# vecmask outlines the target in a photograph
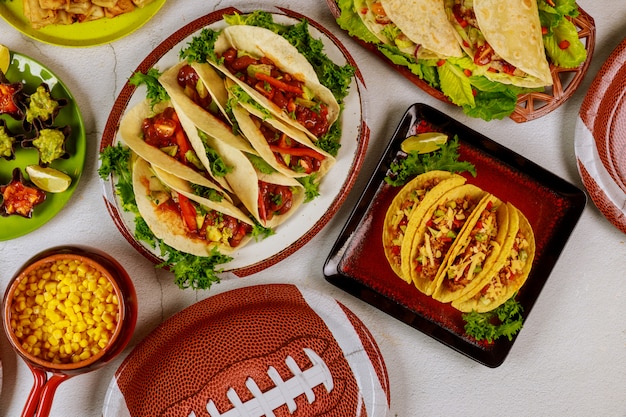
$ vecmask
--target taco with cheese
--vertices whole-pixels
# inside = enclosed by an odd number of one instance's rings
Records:
[[[404,185],[392,201],[386,213],[383,225],[382,238],[384,252],[388,262],[395,273],[409,283],[412,282],[410,276],[403,276],[401,256],[403,244],[412,240],[412,236],[407,235],[407,227],[409,220],[414,212],[416,217],[421,217],[436,200],[447,191],[466,182],[464,177],[447,171],[429,171],[416,177]]]
[[[433,298],[444,303],[460,298],[481,284],[484,278],[493,267],[504,244],[509,237],[508,206],[494,196],[489,193],[481,202],[469,221],[467,226],[450,250],[451,254],[445,266],[436,280]]]
[[[168,245],[180,251],[198,256],[209,256],[215,247],[221,254],[229,254],[242,247],[251,240],[254,223],[245,213],[226,200],[216,201],[196,195],[187,181],[181,179],[155,166],[151,166],[147,161],[141,158],[135,158],[132,169],[132,183],[139,213],[155,236]]]
[[[481,200],[485,197],[486,192],[471,184],[464,184],[448,191],[436,200],[422,216],[412,215],[407,226],[406,236],[412,236],[411,244],[403,244],[401,251],[402,267],[402,275],[410,277],[415,286],[426,295],[432,295],[435,289],[436,279],[444,268],[451,253],[450,249],[459,235],[463,234],[464,229]]]
[[[475,311],[480,313],[490,311],[498,307],[516,294],[526,281],[532,267],[536,249],[534,235],[532,228],[526,217],[515,207],[511,204],[507,203],[509,215],[509,232],[506,240],[494,265],[475,288],[451,303],[453,307],[463,312]]]
[[[267,29],[254,26],[236,25],[224,28],[220,33],[214,45],[214,51],[219,58],[219,62],[210,62],[221,72],[230,78],[254,100],[282,121],[306,133],[314,141],[325,134],[339,117],[340,107],[332,92],[320,83],[313,67],[301,53],[283,37]],[[233,91],[237,96],[242,94]]]
[[[459,43],[464,50],[475,61],[477,75],[483,75],[492,81],[524,87],[533,88],[552,85],[552,77],[544,46],[537,2],[533,0],[525,1],[504,2],[495,0],[445,0],[445,8]]]

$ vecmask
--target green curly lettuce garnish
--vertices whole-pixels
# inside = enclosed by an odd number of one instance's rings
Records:
[[[158,79],[161,74],[156,68],[150,68],[146,73],[136,72],[129,78],[129,83],[135,86],[145,85],[147,89],[146,96],[152,106],[153,106],[161,102],[169,100],[169,95],[163,86],[159,83]]]
[[[504,336],[511,340],[521,329],[523,325],[523,307],[515,299],[515,295],[503,304],[491,311],[482,313],[475,312],[465,313],[462,316],[465,322],[465,332],[479,341],[484,340],[490,343]]]

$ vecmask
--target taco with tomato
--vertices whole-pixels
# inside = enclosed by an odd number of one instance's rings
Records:
[[[283,37],[268,29],[245,25],[235,25],[223,28],[214,44],[214,52],[218,58],[218,62],[211,62],[217,69],[235,82],[267,110],[285,123],[303,131],[314,141],[326,134],[338,118],[340,111],[339,104],[331,91],[320,83],[313,67],[301,53]]]
[[[264,227],[271,228],[278,226],[291,216],[304,201],[305,197],[304,186],[294,178],[283,175],[272,168],[259,156],[241,151],[214,137],[206,136],[205,141],[206,145],[215,151],[225,165],[229,168],[224,176],[234,193],[252,216]]]
[[[501,305],[516,294],[526,281],[531,270],[536,250],[534,235],[532,228],[526,217],[513,204],[507,203],[509,215],[509,232],[496,261],[478,285],[461,297],[451,302],[453,307],[463,312],[475,311],[480,313],[490,311]]]
[[[335,163],[334,157],[316,146],[304,132],[289,125],[274,117],[267,117],[257,107],[244,102],[237,103],[233,102],[231,109],[240,130],[258,154],[262,158],[277,171],[287,176],[297,178],[315,175],[315,181],[319,181]]]
[[[478,205],[487,193],[481,189],[471,184],[465,184],[447,191],[432,204],[424,214],[420,216],[414,212],[408,222],[406,236],[411,236],[412,241],[408,244],[403,244],[401,252],[402,266],[402,274],[410,278],[413,283],[420,291],[429,296],[433,294],[438,278],[445,267],[451,254],[450,250],[459,235],[463,234],[464,229]]]
[[[523,87],[532,88],[548,86],[553,83],[550,67],[546,56],[537,1],[525,1],[504,2],[495,0],[445,0],[445,8],[459,43],[465,52],[473,59],[476,66],[475,71],[493,81]]]
[[[395,273],[409,283],[412,282],[410,276],[403,275],[401,255],[403,245],[405,241],[410,243],[412,236],[407,235],[407,227],[411,216],[421,217],[436,200],[447,191],[465,183],[465,177],[446,171],[429,171],[416,177],[404,185],[392,201],[386,213],[383,225],[382,238],[384,252],[388,262]]]
[[[218,202],[196,195],[188,182],[155,166],[151,166],[147,161],[137,157],[132,166],[132,183],[139,213],[155,236],[175,249],[198,256],[209,256],[215,247],[223,254],[229,254],[242,247],[251,240],[254,223],[248,215],[228,201],[224,200]]]
[[[192,138],[198,134],[196,129],[184,129],[181,120],[185,118],[184,114],[177,110],[171,101],[163,101],[153,106],[147,101],[143,101],[129,110],[121,121],[119,131],[124,142],[133,152],[153,165],[194,184],[218,190],[222,193],[224,198],[231,200],[231,197],[224,191],[230,191],[229,185],[222,177],[215,175],[203,165],[191,143],[201,140]]]
[[[484,278],[494,266],[502,248],[509,237],[509,207],[493,195],[488,194],[481,202],[469,221],[467,226],[450,249],[451,254],[436,280],[433,298],[444,303],[450,302],[463,296],[481,284]]]

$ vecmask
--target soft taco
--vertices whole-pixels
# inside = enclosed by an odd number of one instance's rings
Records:
[[[320,83],[313,67],[301,53],[283,37],[265,28],[243,25],[224,27],[214,45],[215,54],[220,57],[219,62],[212,62],[220,71],[233,80],[252,98],[263,105],[270,112],[288,124],[301,130],[315,140],[324,135],[338,118],[340,111],[340,107],[332,92]]]
[[[508,238],[509,227],[508,214],[509,210],[506,204],[489,193],[481,202],[472,216],[462,234],[459,235],[451,249],[451,254],[436,280],[435,288],[432,297],[438,301],[446,303],[461,297],[480,285],[495,263],[502,247]]]
[[[446,265],[450,250],[458,235],[463,233],[463,229],[479,204],[480,200],[486,195],[485,191],[471,184],[465,184],[446,191],[422,216],[412,215],[407,226],[406,236],[412,236],[411,244],[403,244],[401,256],[402,260],[402,275],[410,277],[415,286],[426,295],[432,295],[436,284],[436,279]]]
[[[293,214],[303,202],[305,197],[304,187],[295,179],[284,175],[278,172],[264,173],[259,170],[255,158],[262,159],[258,156],[243,152],[213,137],[207,136],[205,140],[206,144],[215,151],[229,168],[224,177],[232,188],[238,198],[252,216],[264,227],[272,228],[280,224]]]
[[[234,104],[231,108],[239,128],[258,154],[262,158],[275,169],[286,176],[297,178],[316,174],[315,180],[318,181],[325,175],[335,162],[335,158],[323,150],[315,146],[308,136],[301,131],[292,127],[273,117],[266,117],[254,106],[244,103]]]
[[[222,179],[213,175],[201,162],[191,143],[189,135],[182,125],[179,112],[176,111],[171,102],[165,101],[153,106],[147,101],[142,101],[129,110],[121,120],[119,131],[124,142],[132,151],[151,164],[192,183],[219,190],[224,193],[224,198],[231,199],[223,190],[229,190],[228,184]],[[197,135],[197,131],[190,131],[191,135]]]
[[[493,310],[515,295],[526,281],[532,267],[536,249],[533,230],[525,216],[515,207],[511,204],[507,203],[509,215],[509,234],[494,265],[485,276],[479,285],[459,299],[452,301],[452,306],[463,312],[475,311],[480,313]]]
[[[454,30],[447,17],[442,0],[382,0],[372,3],[370,7],[386,14],[391,25],[395,25],[399,32],[415,44],[416,50],[413,54],[420,58],[436,58],[461,57],[463,53],[455,37]],[[391,29],[383,29],[384,33],[392,34],[398,32]],[[368,17],[368,13],[360,13],[361,18]],[[396,47],[400,42],[396,36]],[[384,19],[378,21],[386,22]],[[376,6],[377,2],[381,6]]]
[[[159,78],[159,82],[167,92],[174,106],[180,115],[185,116],[185,127],[188,132],[192,146],[205,166],[209,169],[210,163],[205,152],[200,150],[204,147],[201,136],[190,130],[198,130],[221,140],[238,149],[248,152],[254,152],[247,140],[241,136],[233,132],[232,123],[226,116],[225,108],[228,96],[223,80],[209,64],[188,64],[183,61],[165,71]]]
[[[541,25],[536,0],[526,1],[505,2],[493,0],[446,0],[445,5],[449,20],[454,28],[459,44],[473,60],[480,75],[501,83],[531,88],[547,86],[552,84],[552,77],[543,42]]]
[[[412,236],[407,236],[407,226],[410,218],[414,212],[416,217],[421,217],[438,198],[447,191],[462,184],[466,181],[462,176],[446,171],[431,171],[417,176],[401,188],[392,201],[386,213],[383,225],[382,239],[385,255],[393,271],[407,282],[411,283],[411,278],[402,274],[401,250],[405,241],[410,243]]]
[[[132,167],[133,187],[139,213],[155,236],[168,245],[180,251],[198,256],[209,256],[214,248],[226,255],[243,246],[251,240],[254,222],[243,212],[226,200],[218,202],[195,195],[187,182],[156,167],[152,167],[148,162],[141,158],[136,158]]]

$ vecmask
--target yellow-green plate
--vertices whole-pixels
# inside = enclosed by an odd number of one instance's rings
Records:
[[[76,188],[83,170],[86,151],[86,137],[84,124],[79,108],[70,92],[60,79],[47,68],[38,62],[24,55],[11,51],[11,64],[5,76],[12,82],[24,81],[24,91],[30,95],[43,81],[50,87],[52,97],[68,99],[67,106],[61,108],[55,119],[54,125],[61,127],[69,124],[72,130],[71,134],[66,143],[66,149],[71,156],[67,159],[59,159],[52,162],[51,166],[64,172],[72,178],[72,182],[69,188],[61,193],[47,193],[45,202],[35,207],[32,217],[28,219],[17,215],[0,217],[0,241],[12,239],[34,231],[50,220],[66,205]],[[37,164],[39,159],[38,152],[34,149],[25,149],[16,144],[15,149],[15,159],[8,161],[0,157],[0,184],[7,184],[11,179],[14,168],[19,167],[26,178],[25,166],[33,164]],[[3,113],[0,117],[5,120],[9,129],[13,133],[21,133],[21,122],[15,120]]]
[[[107,18],[87,22],[68,25],[50,25],[40,29],[33,29],[29,21],[23,13],[23,0],[5,0],[0,2],[0,14],[7,22],[26,35],[39,41],[51,44],[70,47],[88,47],[112,42],[129,34],[136,30],[153,17],[164,4],[166,0],[156,0],[142,8],[138,8],[131,12],[111,19]]]

